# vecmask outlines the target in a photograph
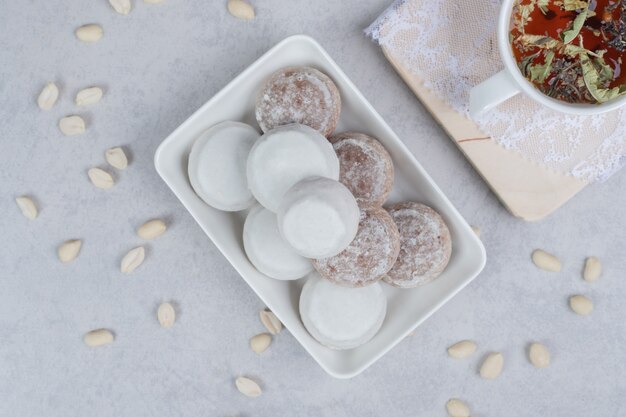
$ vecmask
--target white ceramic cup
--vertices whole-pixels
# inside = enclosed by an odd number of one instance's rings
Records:
[[[473,88],[470,92],[470,117],[474,118],[521,92],[523,92],[536,101],[552,109],[565,113],[580,115],[590,115],[602,113],[616,109],[626,104],[626,95],[614,99],[601,104],[589,104],[585,103],[579,104],[569,103],[551,98],[540,91],[522,75],[513,54],[509,38],[511,17],[513,6],[518,0],[504,0],[501,7],[497,30],[497,40],[501,58],[505,66],[503,70]]]

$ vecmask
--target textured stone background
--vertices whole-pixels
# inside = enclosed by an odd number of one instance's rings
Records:
[[[225,1],[167,0],[160,7],[137,2],[129,17],[114,14],[105,0],[39,1],[0,1],[0,229],[4,240],[0,256],[0,416],[88,416],[445,416],[444,402],[452,396],[466,400],[476,416],[614,416],[626,414],[626,302],[626,218],[626,172],[618,173],[607,182],[590,187],[555,214],[541,223],[527,224],[510,216],[383,58],[379,50],[363,36],[361,31],[387,6],[389,0],[357,1],[254,0],[259,18],[250,23],[239,21],[226,14]],[[267,353],[257,357],[248,347],[248,338],[263,329],[256,315],[262,304],[212,244],[157,175],[151,162],[157,145],[190,114],[275,43],[296,32],[312,35],[323,45],[408,146],[470,223],[481,226],[489,260],[486,269],[471,285],[365,373],[351,381],[333,380],[319,368],[287,331],[280,334]],[[146,263],[129,277],[118,272],[120,256],[140,242],[133,232],[138,224],[151,217],[166,217],[172,224],[165,236],[149,244]],[[88,132],[81,137],[63,138],[56,126],[59,117],[77,111],[71,102],[77,90],[94,84],[107,87],[102,103],[78,112],[87,118]],[[116,145],[127,145],[133,160],[129,168],[118,175],[118,184],[110,191],[95,190],[86,178],[87,168],[104,164],[103,150]],[[504,352],[506,369],[497,381],[483,381],[476,375],[480,360],[492,349]],[[555,251],[565,264],[561,274],[547,274],[536,269],[528,259],[535,246]],[[82,343],[83,332],[96,327],[112,327],[118,336],[114,346],[88,350]],[[544,371],[532,368],[526,358],[527,344],[535,339],[544,342],[552,351],[553,365]],[[47,79],[57,81],[63,92],[59,103],[49,112],[39,111],[34,100]],[[591,286],[579,278],[583,260],[589,253],[601,257],[606,269],[601,281]],[[173,329],[161,330],[155,320],[156,305],[169,298],[177,303],[180,318]],[[479,343],[479,353],[465,362],[448,359],[444,348],[463,337]],[[232,379],[243,372],[261,381],[265,393],[258,399],[246,399],[235,390]],[[78,261],[63,266],[56,260],[56,246],[74,236],[85,241]],[[106,35],[98,44],[86,45],[74,40],[74,27],[91,22],[102,23]],[[591,317],[577,317],[566,307],[569,294],[587,293],[597,306]],[[34,223],[23,218],[12,199],[24,193],[35,195],[42,211]]]

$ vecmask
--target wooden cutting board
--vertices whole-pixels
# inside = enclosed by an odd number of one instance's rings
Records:
[[[473,121],[452,109],[423,86],[423,80],[414,76],[406,69],[402,67],[389,50],[383,47],[383,52],[388,60],[432,115],[447,133],[490,187],[505,207],[515,216],[528,221],[536,221],[542,219],[559,208],[586,186],[588,182],[568,175],[562,174],[524,159],[520,154],[506,149],[491,138],[481,132]]]

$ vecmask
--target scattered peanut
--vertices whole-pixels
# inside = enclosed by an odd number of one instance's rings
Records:
[[[159,219],[154,219],[145,223],[138,228],[137,233],[139,237],[146,240],[150,240],[160,236],[166,231],[167,227],[164,221]]]
[[[172,327],[175,321],[176,315],[175,311],[173,307],[170,303],[163,303],[159,305],[157,312],[157,317],[160,324],[162,328],[168,328]]]
[[[545,368],[549,366],[550,362],[550,353],[547,348],[543,345],[539,343],[531,343],[528,354],[530,362],[537,368]]]
[[[539,249],[532,252],[532,260],[536,266],[544,270],[551,272],[559,272],[561,269],[561,264],[558,258],[551,254]]]
[[[134,271],[138,267],[142,264],[145,258],[145,251],[144,247],[140,246],[129,251],[122,259],[120,268],[121,272],[126,273],[130,273]]]
[[[109,0],[109,2],[112,7],[117,13],[125,15],[128,15],[131,10],[132,6],[131,1],[129,0]]]
[[[111,174],[104,170],[100,168],[92,168],[88,170],[88,176],[93,185],[98,188],[105,189],[111,189],[114,185],[114,180]]]
[[[99,87],[91,87],[80,90],[76,95],[75,102],[79,106],[84,106],[96,103],[100,101],[103,95],[103,90]]]
[[[244,395],[254,398],[259,397],[262,393],[260,386],[256,382],[251,379],[246,377],[241,376],[236,379],[235,384],[238,390]]]
[[[33,220],[37,217],[38,213],[38,209],[32,199],[26,196],[16,197],[16,202],[22,213],[27,219]]]
[[[255,14],[254,9],[250,4],[243,0],[228,0],[227,6],[229,13],[233,16],[240,19],[246,20],[250,20],[255,18]]]
[[[502,371],[503,367],[503,358],[502,354],[497,352],[493,352],[488,355],[481,366],[480,371],[480,376],[485,379],[494,379],[498,377]]]
[[[59,122],[59,128],[64,135],[69,136],[74,136],[82,134],[85,132],[85,122],[80,116],[72,115],[61,118]]]
[[[68,263],[74,260],[78,255],[80,251],[82,244],[82,240],[68,240],[60,245],[57,250],[58,258],[64,263]]]
[[[265,351],[270,345],[272,341],[271,335],[267,333],[262,333],[255,336],[250,340],[250,344],[252,349],[255,353],[261,353]]]
[[[103,34],[103,30],[101,26],[96,24],[88,24],[80,27],[75,30],[75,35],[80,41],[88,43],[94,43],[98,41],[102,38]]]
[[[52,108],[56,102],[58,98],[59,92],[58,87],[52,82],[48,82],[39,94],[37,102],[40,109],[44,110],[48,110]]]
[[[590,282],[594,282],[598,280],[602,273],[602,266],[599,259],[593,256],[591,256],[586,259],[584,268],[583,273],[583,277],[585,281]]]
[[[83,340],[86,345],[92,347],[100,346],[114,342],[114,335],[110,330],[106,329],[97,329],[89,332],[85,334]]]
[[[261,321],[268,331],[273,335],[278,334],[282,329],[282,324],[274,314],[274,313],[268,310],[261,310],[259,314]]]
[[[582,295],[577,295],[570,297],[569,302],[570,308],[576,313],[580,315],[588,315],[592,313],[593,309],[593,302],[588,298]]]
[[[105,153],[105,158],[108,163],[115,168],[122,170],[126,168],[128,164],[128,160],[123,148],[119,147],[109,148]]]
[[[472,341],[467,340],[463,340],[449,347],[447,351],[448,351],[449,356],[454,358],[461,359],[466,358],[470,356],[475,353],[477,347],[475,343]]]
[[[468,407],[463,401],[454,398],[449,400],[446,404],[446,408],[448,413],[450,417],[470,417],[470,412]]]

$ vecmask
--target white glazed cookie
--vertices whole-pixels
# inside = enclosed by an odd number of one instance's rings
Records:
[[[341,108],[341,99],[337,88],[330,78],[318,70],[308,67],[288,67],[279,70],[272,74],[258,93],[256,101],[256,118],[261,128],[265,132],[282,125],[294,123],[304,124],[318,131],[325,136],[331,135],[339,119]]]
[[[279,127],[266,133],[258,139],[250,152],[247,163],[247,173],[248,183],[252,193],[262,205],[273,212],[277,211],[284,195],[294,184],[305,178],[313,176],[319,176],[337,180],[339,176],[339,162],[332,146],[325,137],[315,130],[307,126],[298,124],[293,124]]]
[[[309,177],[295,184],[285,195],[278,211],[278,226],[282,236],[294,249],[298,253],[309,258],[319,258],[333,256],[344,250],[356,236],[359,223],[359,209],[355,199],[348,189],[342,184],[337,181],[321,177]]]
[[[400,234],[400,253],[396,262],[385,278],[385,282],[400,288],[411,288],[426,284],[438,277],[448,264],[451,254],[452,245],[450,232],[442,217],[430,207],[416,202],[404,202],[392,206],[387,209],[397,226]]]
[[[383,208],[373,208],[361,210],[361,217],[357,234],[348,247],[343,251],[335,256],[313,260],[313,266],[322,276],[338,284],[351,287],[359,287],[372,284],[381,279],[392,267],[396,261],[400,248],[400,236],[397,228],[391,216]]]
[[[278,229],[276,215],[258,204],[249,213],[244,224],[243,235],[244,248],[251,263],[262,273],[276,279],[283,280],[294,280],[305,276],[313,270],[310,260],[297,254],[281,236]]]
[[[386,200],[393,187],[394,169],[392,158],[379,141],[365,134],[354,132],[346,132],[333,136],[329,139],[333,145],[340,162],[340,181],[352,192],[361,208],[381,207]]]
[[[312,337],[327,347],[334,349],[351,349],[359,346],[367,342],[375,336],[382,324],[386,315],[387,301],[380,284],[376,283],[365,287],[357,288],[349,288],[337,285],[323,278],[318,273],[314,272],[309,275],[307,281],[302,290],[299,303],[300,315],[305,327]]]
[[[227,211],[237,211],[245,209],[253,205],[255,200],[247,185],[246,166],[248,155],[254,143],[260,136],[256,129],[244,123],[227,121],[216,124],[201,134],[194,143],[189,156],[188,167],[188,173],[191,185],[198,196],[208,204],[220,210]]]

